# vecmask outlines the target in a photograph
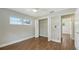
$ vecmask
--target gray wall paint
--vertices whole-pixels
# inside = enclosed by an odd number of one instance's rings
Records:
[[[0,9],[0,45],[9,43],[10,42],[20,40],[24,38],[30,37],[35,35],[35,27],[33,18],[23,14],[13,11],[6,9]],[[32,25],[13,25],[9,24],[9,19],[10,21],[9,17],[12,16],[20,17],[24,18],[28,18],[32,19]]]
[[[39,24],[40,28],[39,27],[40,30],[40,36],[48,37],[48,24],[47,19],[43,19],[45,20],[40,20],[39,22],[40,26]]]

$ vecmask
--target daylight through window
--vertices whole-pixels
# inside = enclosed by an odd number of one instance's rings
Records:
[[[21,25],[29,25],[33,22],[29,19],[26,19],[20,18],[13,16],[11,16],[10,19],[10,24]]]

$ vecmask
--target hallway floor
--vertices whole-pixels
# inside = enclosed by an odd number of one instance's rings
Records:
[[[2,48],[0,48],[0,50],[73,50],[74,48],[74,40],[63,40],[62,43],[58,43],[51,41],[48,42],[48,39],[45,37],[40,37],[38,38],[32,38],[21,42],[10,45]]]

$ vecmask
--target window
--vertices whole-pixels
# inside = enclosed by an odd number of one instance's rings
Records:
[[[13,16],[11,16],[10,19],[10,24],[21,25],[30,25],[32,23],[30,19],[24,19]]]
[[[28,20],[24,19],[23,22],[24,25],[28,25],[31,24],[31,20],[27,19]]]

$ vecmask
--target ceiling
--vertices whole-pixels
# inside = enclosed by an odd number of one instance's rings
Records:
[[[41,17],[47,15],[51,12],[55,12],[66,9],[64,8],[9,8],[10,10],[14,10],[14,11],[22,13],[33,17]],[[36,9],[38,10],[38,12],[34,12],[31,10]]]

